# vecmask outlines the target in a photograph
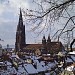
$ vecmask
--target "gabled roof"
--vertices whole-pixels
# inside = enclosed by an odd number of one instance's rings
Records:
[[[54,51],[59,50],[60,50],[62,45],[62,43],[60,42],[51,42],[51,50],[56,50]]]
[[[43,44],[26,44],[26,48],[25,46],[24,49],[41,49],[43,46]],[[61,42],[51,42],[51,47],[54,48],[59,48],[61,44]]]
[[[37,71],[32,64],[24,64],[24,66],[26,70],[28,73],[29,74],[37,74],[38,72]]]
[[[61,49],[62,52],[62,48],[64,48],[61,42],[51,42],[50,44],[46,44],[46,46],[47,50],[50,50],[50,52],[58,53]],[[26,44],[26,46],[22,49],[25,51],[31,53],[35,52],[33,51],[39,49],[43,49],[44,48],[43,44]],[[45,53],[48,52],[45,50],[41,51]],[[49,48],[48,49],[48,47],[49,47]],[[46,52],[45,52],[45,51],[46,51]]]
[[[43,72],[46,71],[46,67],[44,67],[44,65],[37,60],[33,60],[37,67],[37,71],[39,72]]]
[[[24,49],[40,49],[44,46],[41,44],[27,44],[25,48],[24,46]]]

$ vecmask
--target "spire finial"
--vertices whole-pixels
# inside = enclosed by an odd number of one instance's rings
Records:
[[[45,33],[43,36],[43,39],[45,39]]]
[[[20,9],[19,20],[19,24],[21,22],[22,24],[23,21],[22,16],[22,12],[20,7]]]
[[[21,6],[20,8],[20,15],[21,13]]]
[[[48,39],[50,39],[50,34],[49,32]]]
[[[20,17],[22,17],[22,13],[21,8],[20,6]]]

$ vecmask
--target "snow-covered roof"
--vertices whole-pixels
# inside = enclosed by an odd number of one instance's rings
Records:
[[[20,59],[18,56],[18,55],[13,54],[11,57],[14,58],[16,58]]]
[[[56,66],[57,65],[53,62],[49,62],[48,64],[49,68],[50,66],[51,68]]]
[[[10,62],[6,61],[7,63],[7,65],[11,66],[12,64]]]
[[[39,57],[35,56],[34,56],[29,57],[33,60],[37,60],[40,59],[40,55]]]
[[[22,66],[21,64],[18,68],[18,72],[21,73],[26,73],[26,72]]]
[[[50,73],[45,73],[45,75],[50,75]]]
[[[16,69],[13,67],[8,66],[7,68],[7,72],[10,73],[5,75],[16,74],[17,73]]]
[[[60,52],[56,55],[60,56],[64,56],[64,53],[62,52]]]
[[[52,54],[47,54],[47,56],[50,56]]]
[[[71,57],[75,62],[75,56],[71,55]]]
[[[70,54],[75,55],[75,51],[71,52],[67,53]]]
[[[64,61],[68,62],[73,62],[72,59],[68,58],[66,58],[68,59]]]
[[[44,65],[40,63],[38,63],[37,66],[37,71],[40,72],[46,71],[46,69]]]
[[[0,64],[3,64],[5,62],[0,62]]]
[[[48,70],[52,70],[50,69],[56,66],[57,65],[53,62],[49,62],[46,67],[47,69]]]
[[[28,74],[34,74],[39,73],[37,71],[32,64],[24,64],[24,66]]]
[[[44,61],[39,62],[38,60],[33,60],[34,64],[38,65],[37,66],[37,70],[38,72],[42,72],[48,70],[52,70],[50,69],[56,66],[56,63],[54,62],[48,62],[48,64],[46,66]]]
[[[34,62],[37,66],[37,71],[40,72],[46,71],[46,69],[44,65],[44,62],[39,62],[38,60],[34,60]]]
[[[1,66],[6,64],[4,62],[0,62],[0,66]]]
[[[68,67],[65,69],[68,71],[73,71],[74,66],[73,65]]]

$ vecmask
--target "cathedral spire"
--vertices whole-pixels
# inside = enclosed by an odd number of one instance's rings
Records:
[[[49,33],[48,37],[47,42],[51,42],[50,35]]]
[[[44,35],[42,40],[46,40],[45,37],[45,35]]]
[[[46,50],[46,39],[44,34],[42,41],[43,49]]]
[[[22,20],[22,12],[20,7],[20,10],[19,21]]]
[[[21,27],[23,26],[23,23],[22,12],[20,7],[20,12],[19,19],[18,26]]]
[[[48,36],[48,40],[50,40],[50,33]]]
[[[44,35],[42,40],[42,44],[44,44],[45,46],[46,42],[45,35]]]
[[[19,21],[17,27],[16,36],[15,49],[18,50],[22,50],[26,43],[25,39],[26,41],[25,34],[25,25],[23,25],[23,21],[21,7],[20,10]]]

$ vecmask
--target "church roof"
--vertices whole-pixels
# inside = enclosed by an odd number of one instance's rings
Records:
[[[27,44],[25,48],[24,46],[24,49],[40,49],[44,46],[41,44]]]
[[[59,46],[62,45],[61,42],[51,42],[51,47],[56,49],[57,48],[61,47]]]
[[[38,49],[42,49],[43,48],[43,44],[25,44],[27,45],[23,48],[26,49],[33,49],[31,50]],[[62,44],[60,43],[62,42],[51,42],[50,46],[51,44],[51,50],[55,50],[55,52],[57,48],[58,50]]]

